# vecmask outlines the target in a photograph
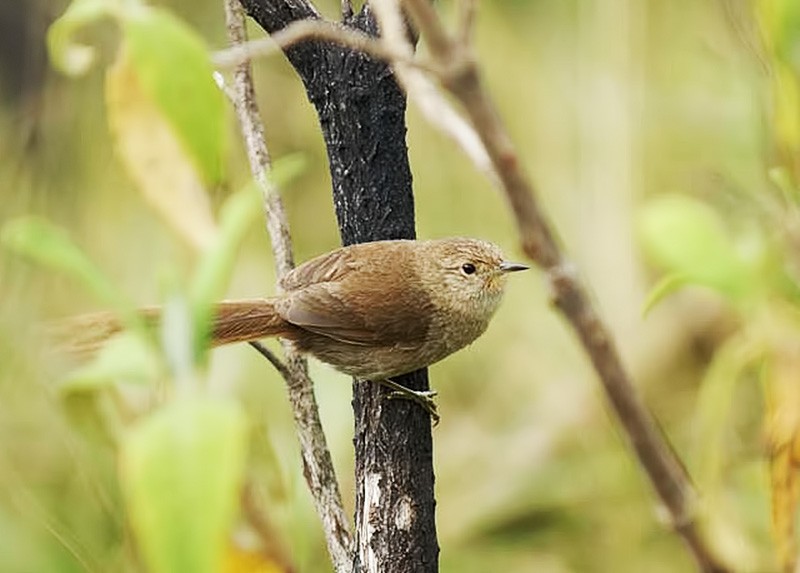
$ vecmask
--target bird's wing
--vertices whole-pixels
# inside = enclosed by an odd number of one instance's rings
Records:
[[[427,320],[418,320],[421,297],[405,289],[396,289],[394,298],[380,289],[399,284],[410,270],[397,263],[398,257],[387,257],[385,252],[376,251],[374,242],[342,248],[311,260],[299,266],[281,281],[283,294],[276,303],[276,311],[288,322],[333,339],[356,345],[390,345],[411,343],[425,336],[428,326]]]
[[[339,281],[347,274],[360,266],[358,259],[352,255],[353,247],[340,248],[305,262],[294,269],[281,279],[280,284],[281,289],[287,293],[292,293],[320,283],[329,283]]]
[[[282,298],[276,306],[279,314],[288,322],[333,339],[357,345],[374,345],[381,339],[381,333],[372,328],[361,311],[341,298],[337,283],[318,283],[296,291]]]

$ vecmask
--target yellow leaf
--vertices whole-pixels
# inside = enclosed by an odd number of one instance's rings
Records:
[[[289,569],[282,567],[277,563],[264,554],[264,552],[242,549],[231,543],[229,546],[225,556],[221,573],[286,573]]]
[[[775,349],[771,357],[765,388],[767,401],[766,424],[766,435],[769,452],[772,496],[772,520],[779,562],[783,571],[792,572],[795,568],[797,553],[795,522],[800,492],[800,410],[800,347],[787,346]]]
[[[178,234],[197,250],[203,250],[211,244],[217,232],[208,198],[198,173],[166,120],[153,102],[142,91],[137,74],[122,49],[118,61],[106,73],[106,94],[110,127],[117,150],[130,175],[145,198]]]

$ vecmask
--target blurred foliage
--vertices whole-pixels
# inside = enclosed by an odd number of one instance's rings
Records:
[[[56,73],[44,59],[47,26],[67,10],[67,1],[0,2],[0,222],[7,247],[0,252],[0,567],[3,572],[167,570],[189,554],[157,534],[164,523],[177,523],[227,571],[329,571],[319,526],[306,492],[291,418],[280,377],[244,345],[205,353],[203,327],[209,299],[270,294],[275,283],[266,235],[254,222],[260,217],[235,124],[209,77],[205,50],[225,45],[221,3],[169,0],[146,9],[135,3],[84,0],[72,5],[74,22],[51,28],[50,47],[86,67],[89,45],[94,64],[78,80]],[[488,84],[569,251],[587,277],[632,372],[701,487],[700,514],[713,547],[739,571],[774,571],[794,558],[800,333],[797,308],[798,183],[800,179],[800,12],[792,0],[568,0],[481,2],[477,25],[478,53]],[[513,283],[493,325],[475,345],[431,369],[444,420],[435,430],[439,536],[443,571],[689,571],[693,562],[659,518],[652,493],[602,402],[592,372],[563,325],[548,307],[546,290],[534,274]],[[256,64],[258,91],[271,151],[276,158],[300,151],[308,168],[283,186],[299,261],[338,244],[324,149],[313,111],[288,63],[277,57]],[[410,109],[409,146],[415,178],[419,236],[461,235],[487,237],[514,253],[515,231],[504,204],[459,153]],[[49,347],[38,328],[48,320],[100,308],[128,309],[163,301],[169,306],[165,344],[135,334],[117,341],[65,383],[72,364]],[[347,501],[352,506],[352,419],[347,378],[313,363],[322,416]],[[163,458],[200,479],[193,489],[177,492]],[[229,500],[240,479],[251,486],[241,515],[233,516]],[[174,511],[181,501],[197,505],[198,523]],[[169,147],[169,161],[148,171],[144,166]],[[217,543],[233,518],[229,548]],[[454,2],[440,2],[439,7],[454,21]],[[186,66],[178,71],[169,55],[179,51]],[[60,265],[60,273],[31,262],[30,258]],[[338,1],[320,5],[334,17]],[[166,41],[178,51],[153,50]]]
[[[729,509],[739,501],[724,498],[729,479],[724,469],[738,458],[725,443],[735,405],[732,399],[738,382],[759,381],[763,393],[764,441],[769,460],[772,528],[780,571],[795,571],[797,560],[796,525],[800,492],[800,388],[798,374],[800,351],[800,313],[796,310],[800,297],[796,248],[800,154],[800,4],[783,0],[760,0],[752,6],[762,45],[755,54],[770,73],[765,86],[769,96],[766,137],[773,152],[765,167],[764,178],[773,184],[757,193],[742,194],[737,211],[710,207],[705,201],[685,195],[667,194],[649,201],[640,218],[643,245],[654,261],[671,272],[653,292],[651,304],[683,283],[708,287],[718,292],[730,305],[729,309],[737,323],[726,341],[716,350],[701,386],[696,417],[698,446],[693,459],[704,495],[703,512],[708,529],[730,528]]]

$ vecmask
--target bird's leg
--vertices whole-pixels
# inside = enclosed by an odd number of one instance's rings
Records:
[[[430,415],[434,425],[438,424],[440,418],[438,414],[437,407],[434,398],[438,392],[431,390],[423,391],[413,390],[402,385],[390,379],[387,378],[375,381],[389,388],[393,391],[388,396],[389,399],[404,399],[414,401],[425,409]]]

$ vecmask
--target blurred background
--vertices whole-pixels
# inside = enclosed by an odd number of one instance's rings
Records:
[[[590,285],[628,367],[691,471],[708,455],[695,441],[699,388],[718,347],[737,324],[723,299],[702,288],[684,288],[643,315],[643,304],[659,273],[644,257],[637,235],[638,210],[651,198],[667,192],[686,193],[712,202],[726,216],[745,211],[766,188],[767,139],[765,77],[754,48],[753,16],[748,2],[709,0],[497,0],[479,4],[477,52],[490,89],[569,253]],[[488,332],[468,349],[430,369],[443,418],[434,434],[441,569],[446,572],[691,572],[693,564],[678,538],[669,531],[651,490],[605,404],[595,376],[563,321],[551,310],[545,285],[537,271],[510,280],[506,299]],[[0,225],[14,217],[35,212],[66,228],[76,243],[139,304],[161,301],[166,276],[192,266],[192,255],[141,199],[113,152],[104,110],[103,73],[117,42],[113,26],[95,26],[84,33],[105,60],[84,78],[58,76],[49,65],[45,45],[46,27],[67,8],[64,0],[0,0]],[[36,328],[42,321],[97,309],[97,303],[77,284],[0,249],[0,570],[15,573],[35,571],[139,571],[126,530],[117,481],[115,451],[93,423],[86,404],[64,402],[54,390],[64,364],[47,356]],[[301,572],[330,571],[320,530],[304,483],[291,416],[281,378],[249,347],[242,345],[213,352],[210,383],[241,395],[255,427],[250,467],[279,552]],[[308,159],[308,169],[283,190],[299,262],[339,245],[324,147],[314,114],[297,77],[280,56],[256,64],[260,104],[273,157],[299,152]],[[756,383],[735,385],[724,457],[707,526],[715,548],[743,571],[775,570],[770,530],[769,480],[761,445],[761,395]],[[410,107],[408,142],[415,184],[418,234],[422,239],[466,234],[502,244],[511,259],[520,258],[513,222],[503,199],[460,153]],[[350,380],[318,363],[311,363],[323,420],[349,512],[353,504]],[[270,295],[276,284],[266,230],[257,225],[238,258],[229,298]],[[225,45],[222,2],[159,1],[200,32],[214,50]],[[249,172],[232,113],[229,183],[210,193],[214,205],[247,182]],[[319,7],[334,18],[339,3],[326,0]],[[453,2],[441,2],[440,9],[452,16]]]

